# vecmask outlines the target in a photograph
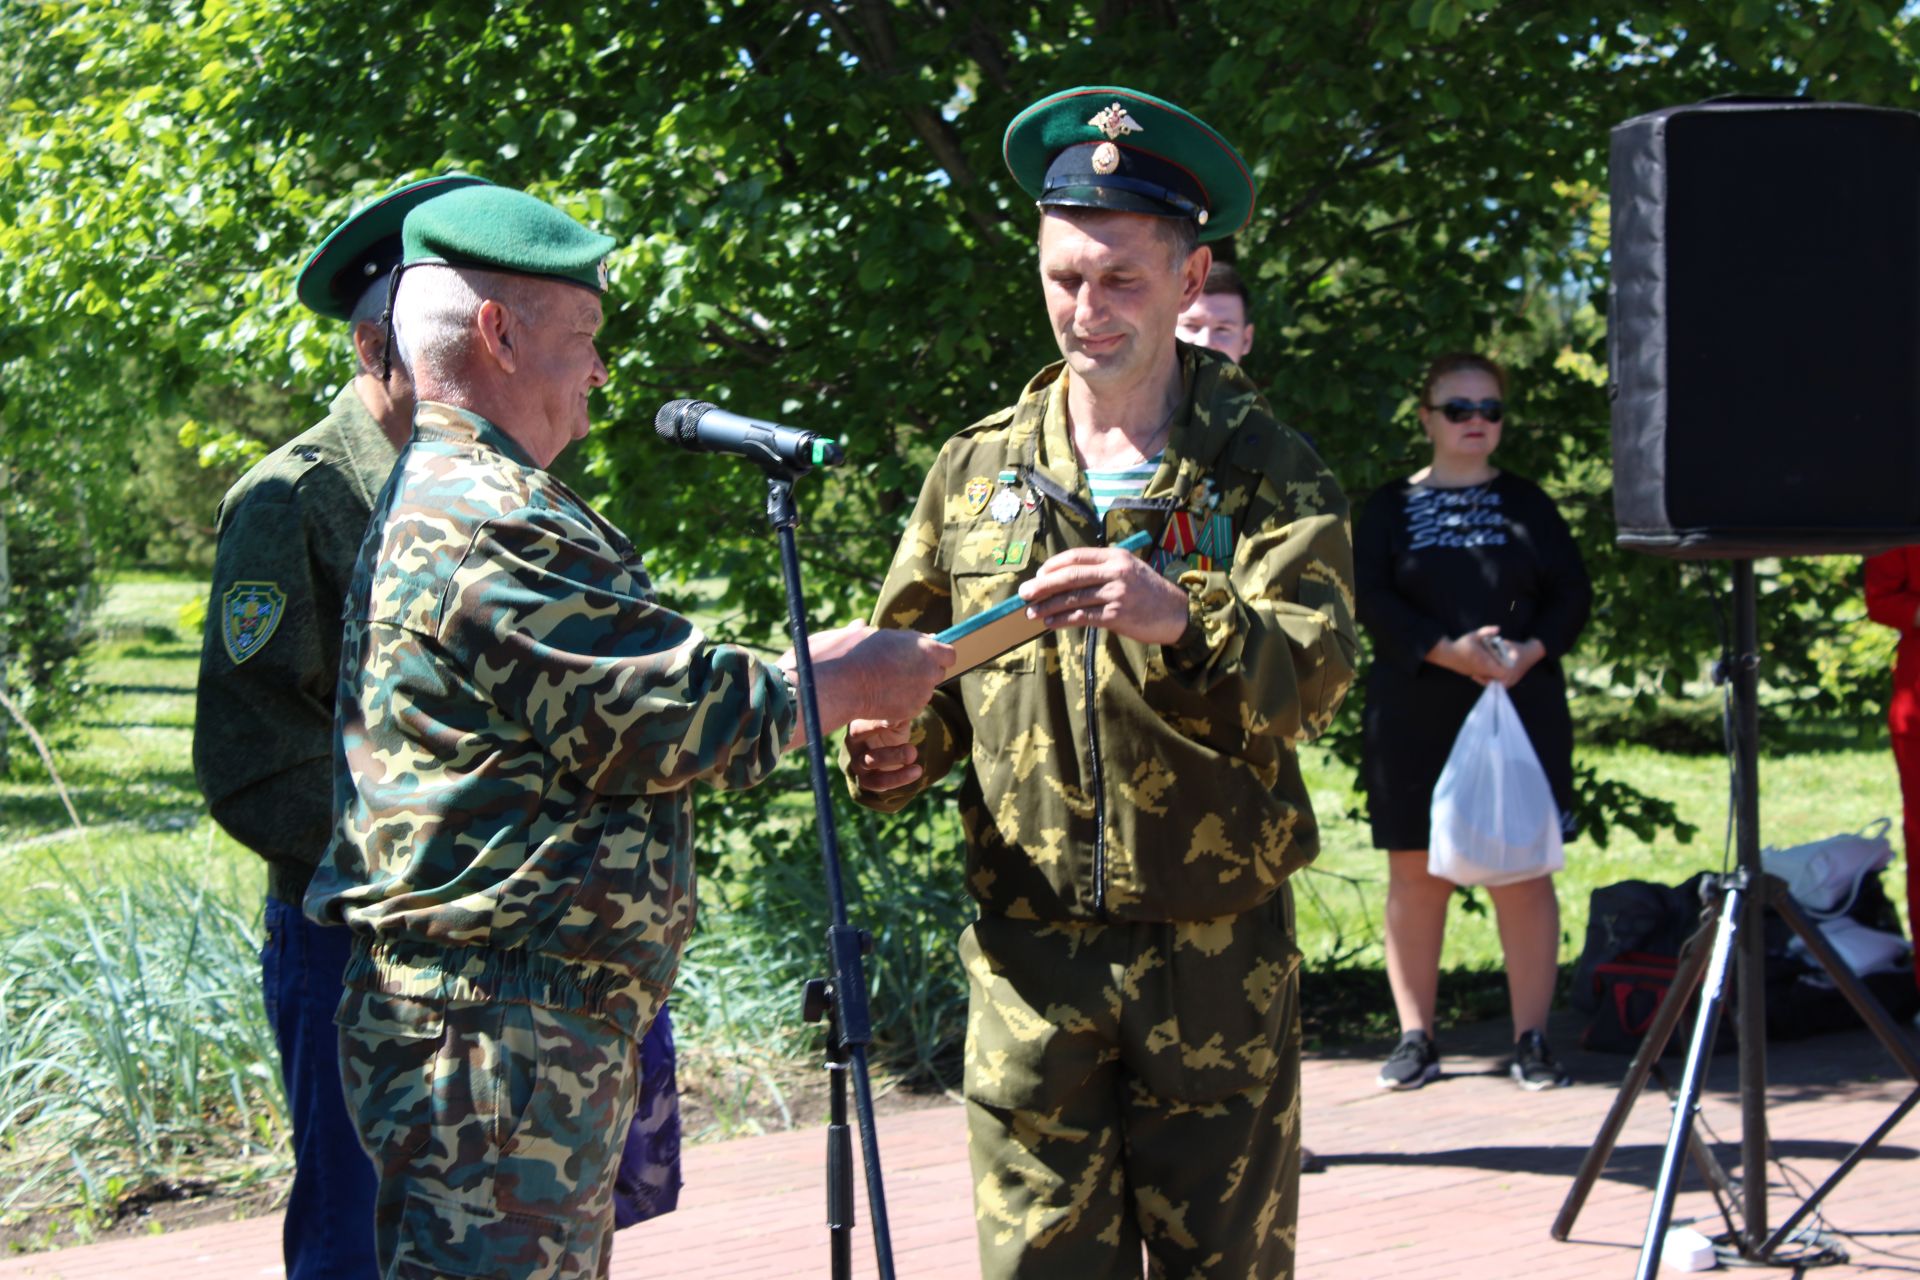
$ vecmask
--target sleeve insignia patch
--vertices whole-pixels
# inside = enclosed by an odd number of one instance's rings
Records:
[[[224,594],[221,606],[221,634],[227,653],[235,665],[241,664],[259,652],[277,629],[284,615],[287,595],[273,582],[238,581]]]
[[[969,517],[977,516],[986,508],[994,488],[992,481],[983,476],[976,476],[968,480],[963,493],[963,509]]]

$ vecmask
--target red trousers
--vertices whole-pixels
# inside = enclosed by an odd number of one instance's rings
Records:
[[[1903,829],[1909,927],[1911,932],[1920,935],[1920,735],[1894,734],[1891,740],[1898,770],[1903,802]],[[1920,946],[1916,946],[1915,982],[1920,984]]]

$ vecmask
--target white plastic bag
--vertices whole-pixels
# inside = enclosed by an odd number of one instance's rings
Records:
[[[1499,885],[1537,878],[1564,867],[1561,819],[1546,775],[1504,686],[1489,683],[1459,731],[1432,798],[1428,869],[1433,876],[1464,885]]]
[[[1884,816],[1855,833],[1846,833],[1804,844],[1782,848],[1767,846],[1760,851],[1763,871],[1780,878],[1806,914],[1819,921],[1843,916],[1852,906],[1865,876],[1879,872],[1890,863],[1894,855],[1887,837],[1891,821]]]

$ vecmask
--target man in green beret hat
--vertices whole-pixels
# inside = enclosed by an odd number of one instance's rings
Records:
[[[268,861],[262,988],[279,1049],[291,1121],[295,1172],[284,1215],[283,1252],[288,1280],[364,1280],[375,1275],[372,1228],[375,1175],[348,1118],[340,1085],[334,1014],[350,941],[345,930],[311,924],[298,907],[332,827],[331,742],[341,603],[373,501],[410,431],[414,397],[403,368],[382,378],[387,274],[401,257],[401,227],[408,210],[479,179],[450,174],[403,184],[358,209],[323,240],[297,278],[298,299],[318,315],[347,324],[357,361],[356,373],[318,424],[273,451],[230,488],[217,513],[218,542],[197,691],[193,763],[212,815],[228,834]]]
[[[1288,877],[1315,856],[1318,835],[1294,747],[1328,726],[1353,676],[1352,563],[1342,490],[1231,361],[1175,339],[1176,317],[1202,293],[1214,241],[1247,223],[1254,194],[1245,164],[1218,132],[1177,106],[1125,87],[1095,86],[1057,92],[1019,113],[1007,130],[1003,152],[1016,181],[1038,203],[1040,289],[1062,359],[1033,377],[1016,403],[953,435],[930,471],[877,601],[874,624],[939,630],[1017,594],[1046,629],[1038,640],[963,673],[912,720],[854,722],[844,756],[859,801],[889,812],[958,768],[969,887],[981,910],[959,943],[971,989],[964,1083],[984,1276],[1139,1276],[1143,1245],[1154,1275],[1275,1279],[1293,1274],[1300,1150],[1298,963]],[[1143,532],[1153,549],[1142,559],[1115,544]]]
[[[348,1105],[377,1168],[376,1250],[387,1276],[601,1276],[608,1270],[616,1163],[635,1103],[638,1044],[670,989],[693,918],[692,785],[752,786],[800,739],[790,653],[775,664],[707,638],[688,620],[659,605],[632,542],[546,470],[589,426],[589,397],[609,376],[596,348],[611,240],[528,194],[487,186],[449,194],[410,213],[393,309],[394,340],[419,394],[412,436],[376,506],[346,597],[334,759],[337,830],[304,902],[310,919],[346,923],[354,938],[337,1022]],[[911,719],[953,660],[950,648],[920,633],[855,626],[817,634],[811,645],[823,731],[858,717]]]

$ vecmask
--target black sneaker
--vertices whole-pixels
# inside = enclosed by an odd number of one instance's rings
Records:
[[[1524,1032],[1516,1043],[1514,1056],[1510,1068],[1511,1077],[1520,1087],[1529,1091],[1538,1091],[1566,1086],[1571,1083],[1571,1078],[1550,1053],[1543,1034],[1537,1030]]]
[[[1376,1081],[1381,1088],[1406,1090],[1418,1088],[1440,1076],[1438,1047],[1425,1030],[1413,1030],[1405,1033],[1380,1070]]]

